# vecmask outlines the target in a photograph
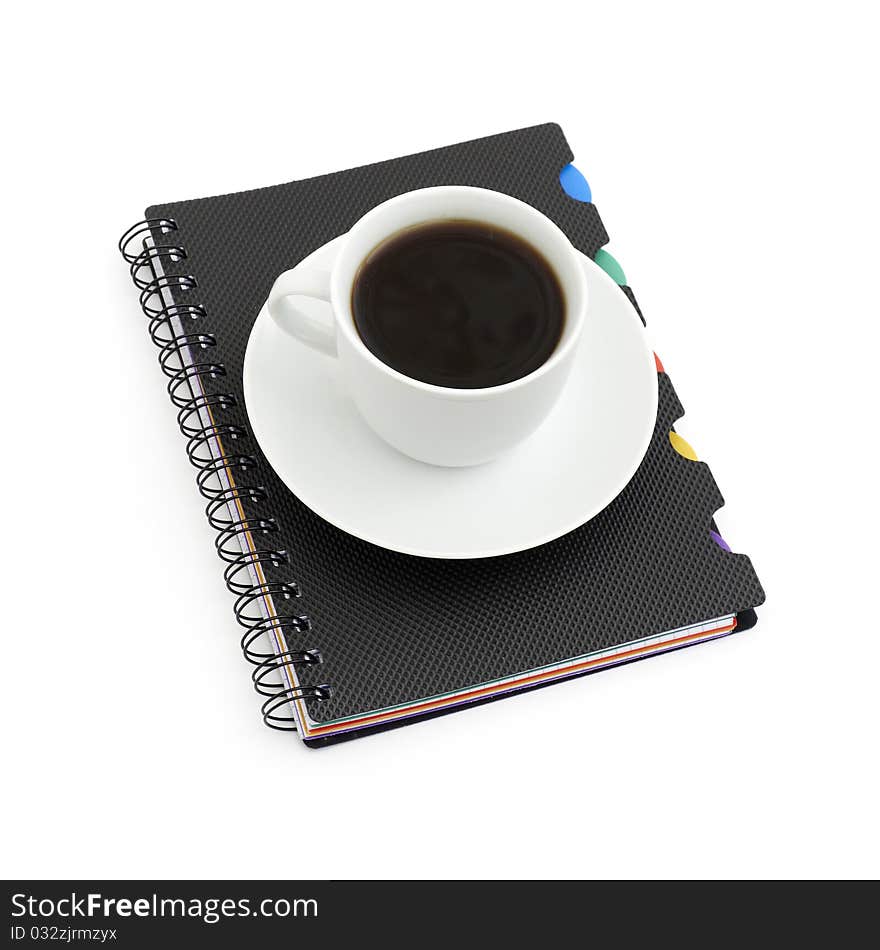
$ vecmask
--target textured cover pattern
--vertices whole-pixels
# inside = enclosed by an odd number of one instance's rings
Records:
[[[463,688],[685,625],[745,610],[763,602],[763,592],[747,557],[723,552],[709,537],[712,513],[724,502],[706,465],[685,460],[669,446],[668,431],[683,411],[667,377],[661,374],[658,422],[646,460],[626,490],[599,517],[563,538],[530,552],[478,561],[425,560],[387,551],[342,533],[308,510],[276,477],[251,436],[235,448],[258,457],[269,501],[248,511],[257,516],[274,515],[280,528],[271,545],[289,551],[292,565],[276,575],[295,578],[304,593],[297,606],[311,618],[312,628],[292,648],[319,647],[324,663],[298,671],[303,683],[332,685],[331,698],[307,703],[314,720],[326,721]],[[558,125],[545,125],[312,179],[249,192],[150,207],[146,217],[173,217],[180,231],[174,237],[188,252],[176,272],[194,275],[199,288],[178,298],[207,308],[198,326],[219,339],[212,357],[226,365],[227,377],[205,383],[209,391],[234,392],[239,406],[220,413],[217,421],[247,426],[242,389],[242,364],[250,330],[276,276],[352,225],[366,211],[387,198],[415,188],[456,183],[489,187],[523,198],[557,222],[578,248],[592,257],[608,238],[594,205],[571,200],[558,185],[559,170],[573,158]]]

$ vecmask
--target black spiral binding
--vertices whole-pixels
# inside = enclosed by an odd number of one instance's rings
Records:
[[[256,692],[265,698],[261,710],[264,722],[272,728],[285,731],[296,730],[296,718],[289,706],[297,700],[329,698],[330,686],[294,686],[290,668],[321,664],[321,655],[317,649],[297,648],[294,643],[312,629],[308,617],[291,609],[301,592],[292,580],[270,580],[267,571],[281,571],[289,565],[288,553],[268,543],[278,528],[275,519],[262,511],[255,515],[245,513],[245,506],[258,509],[268,498],[264,486],[243,482],[257,473],[257,459],[239,449],[249,434],[243,426],[216,420],[237,407],[234,393],[208,392],[206,386],[226,376],[224,365],[207,354],[218,345],[213,333],[201,332],[197,322],[207,314],[202,304],[178,301],[198,287],[193,275],[170,273],[186,263],[186,249],[172,240],[178,226],[171,218],[145,219],[128,229],[119,241],[119,250],[128,265],[133,282],[140,292],[140,306],[149,320],[148,331],[159,352],[159,364],[168,381],[168,394],[178,410],[177,423],[187,442],[187,455],[198,470],[197,488],[207,501],[206,516],[217,533],[215,548],[226,565],[223,581],[236,598],[234,610],[238,623],[245,628],[240,643],[244,658],[253,666],[252,679]]]

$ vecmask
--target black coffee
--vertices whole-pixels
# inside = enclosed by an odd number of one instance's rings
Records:
[[[404,230],[375,249],[359,268],[352,290],[352,310],[357,330],[366,347],[383,362],[406,376],[439,386],[469,389],[499,386],[527,375],[541,366],[555,350],[564,327],[565,309],[562,289],[554,272],[538,251],[512,233],[476,221],[450,220],[429,223]]]

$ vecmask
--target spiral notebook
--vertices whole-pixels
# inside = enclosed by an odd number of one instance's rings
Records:
[[[518,554],[475,560],[435,560],[394,553],[345,534],[308,509],[276,476],[250,432],[242,385],[242,368],[248,337],[276,276],[352,226],[366,211],[390,197],[417,188],[445,184],[467,184],[502,191],[526,201],[554,220],[576,246],[612,275],[635,308],[636,300],[615,260],[602,248],[609,240],[588,187],[557,124],[547,124],[297,182],[242,193],[156,205],[119,242],[136,286],[202,495],[242,634],[241,644],[268,726],[297,731],[308,745],[321,745],[422,719],[748,629],[765,595],[747,556],[729,551],[712,518],[723,501],[711,473],[673,428],[684,411],[658,357],[659,406],[655,430],[645,460],[623,492],[592,521],[551,543]]]

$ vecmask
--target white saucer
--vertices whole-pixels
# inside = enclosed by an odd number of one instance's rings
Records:
[[[397,552],[433,558],[478,558],[513,553],[548,542],[584,524],[608,505],[629,482],[647,451],[656,421],[658,390],[654,358],[637,313],[612,279],[587,257],[582,258],[589,286],[590,308],[572,376],[556,406],[538,431],[503,457],[482,466],[455,469],[436,467],[413,460],[391,448],[368,428],[348,396],[336,362],[282,333],[263,307],[251,332],[244,363],[244,393],[252,431],[270,463],[289,489],[322,518],[354,536]],[[329,268],[337,238],[305,259],[311,264]]]

